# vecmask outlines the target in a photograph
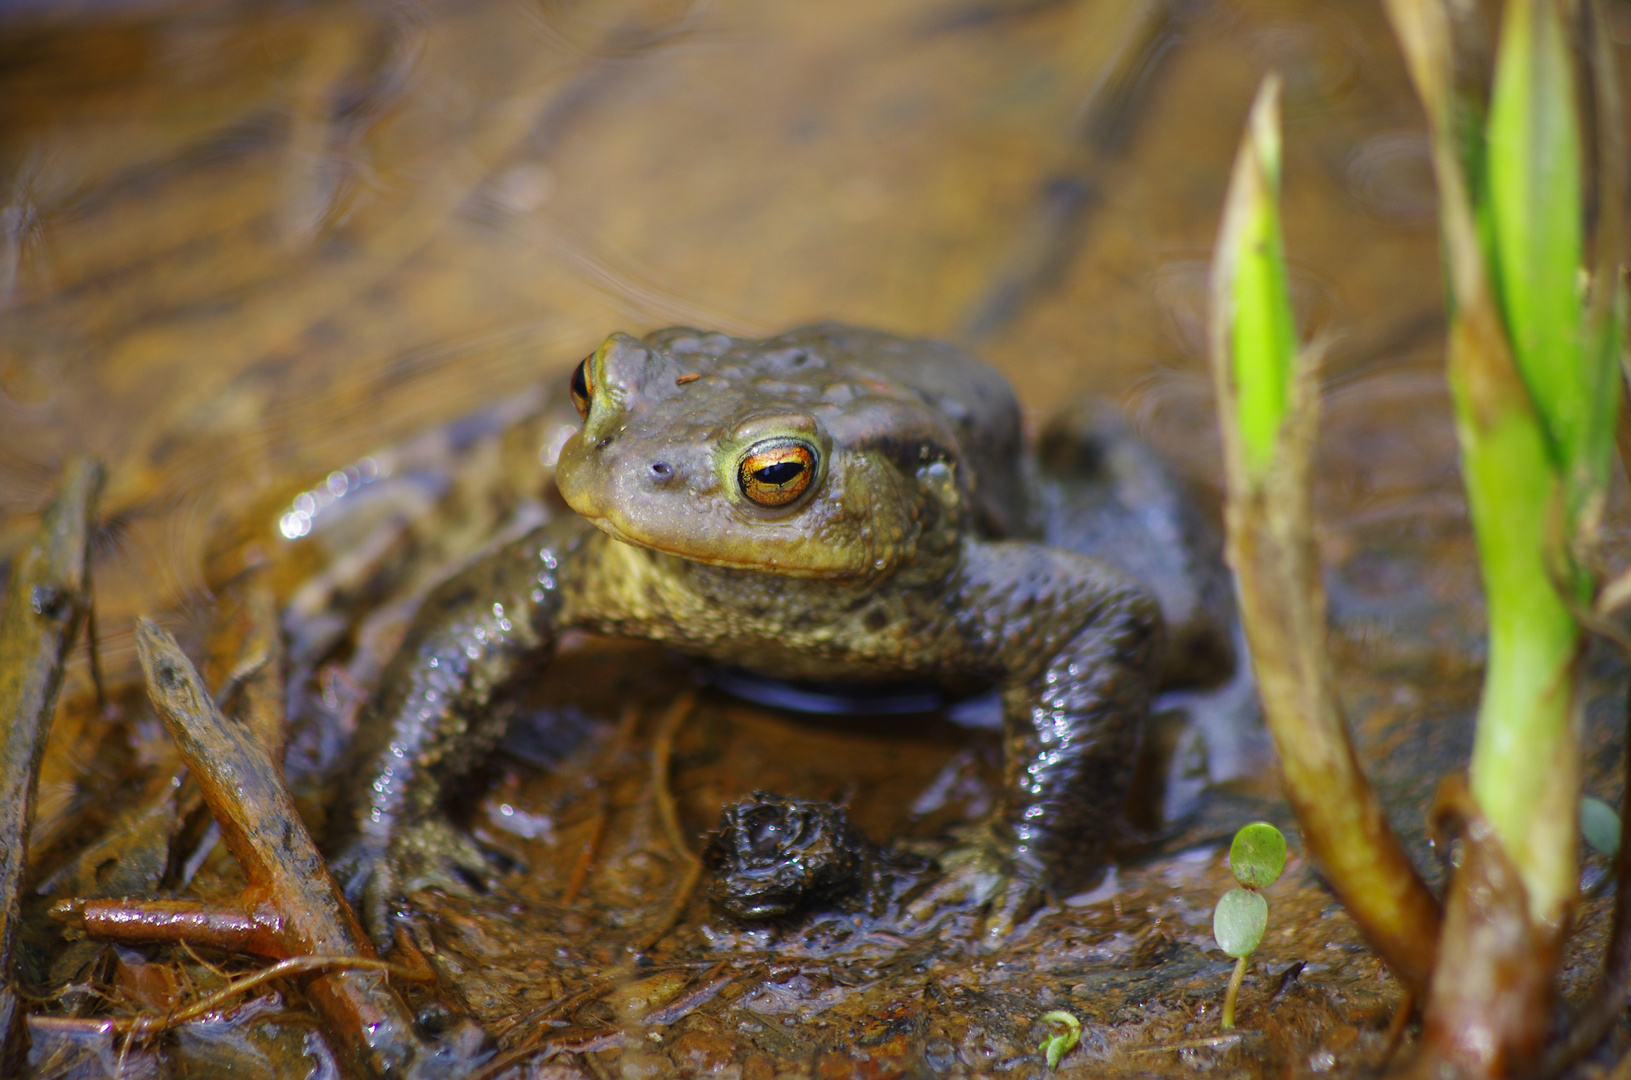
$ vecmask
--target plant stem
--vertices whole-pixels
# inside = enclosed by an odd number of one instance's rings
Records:
[[[1222,1011],[1221,1028],[1225,1030],[1232,1030],[1235,1026],[1234,1016],[1237,997],[1247,969],[1247,956],[1238,958],[1229,983],[1227,989]]]
[[[1293,358],[1294,343],[1278,335],[1278,319],[1262,313],[1250,321],[1265,332],[1255,349],[1279,351],[1273,360],[1240,364],[1233,355],[1237,331],[1248,306],[1288,311],[1283,274],[1240,275],[1239,267],[1262,259],[1263,215],[1277,216],[1272,180],[1277,174],[1277,114],[1277,82],[1270,79],[1259,93],[1231,182],[1214,267],[1211,326],[1213,367],[1228,484],[1227,558],[1236,576],[1242,621],[1250,643],[1266,718],[1282,764],[1284,785],[1312,855],[1356,922],[1396,975],[1415,993],[1425,994],[1432,968],[1440,917],[1437,901],[1420,879],[1394,834],[1352,748],[1326,650],[1327,608],[1312,528],[1310,467],[1318,409],[1317,349]],[[1272,456],[1260,466],[1254,459],[1244,406],[1249,388],[1238,384],[1258,371],[1285,371],[1283,402],[1274,419]]]
[[[1480,555],[1488,611],[1489,652],[1470,770],[1472,796],[1495,830],[1523,880],[1533,919],[1551,924],[1563,918],[1574,897],[1579,762],[1576,682],[1573,669],[1580,642],[1579,630],[1545,565],[1549,527],[1561,512],[1557,476],[1548,461],[1539,428],[1532,416],[1480,417],[1471,393],[1460,334],[1452,333],[1451,384],[1457,415],[1469,508]]]

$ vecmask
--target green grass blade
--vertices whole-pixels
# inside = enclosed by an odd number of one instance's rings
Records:
[[[1289,405],[1292,370],[1297,348],[1296,329],[1290,300],[1278,206],[1280,178],[1279,79],[1271,76],[1260,89],[1248,122],[1248,136],[1237,159],[1231,200],[1218,253],[1231,286],[1227,291],[1230,310],[1228,331],[1242,443],[1248,469],[1260,479],[1271,463]]]
[[[1487,129],[1487,177],[1489,238],[1497,296],[1506,323],[1514,359],[1544,425],[1552,458],[1566,475],[1583,468],[1590,477],[1605,476],[1615,400],[1596,356],[1586,357],[1582,335],[1581,271],[1583,263],[1582,145],[1575,98],[1575,75],[1562,20],[1554,0],[1507,0]],[[1571,492],[1570,511],[1579,509],[1578,493]]]

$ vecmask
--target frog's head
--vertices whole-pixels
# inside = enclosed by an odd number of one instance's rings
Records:
[[[617,540],[708,564],[802,577],[856,579],[880,576],[935,556],[952,557],[964,520],[965,493],[958,486],[955,442],[937,413],[909,391],[836,367],[808,345],[788,345],[789,338],[749,341],[675,328],[640,339],[616,333],[572,372],[571,390],[584,424],[562,447],[555,477],[567,504]]]

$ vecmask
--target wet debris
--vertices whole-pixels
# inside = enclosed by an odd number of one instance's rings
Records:
[[[0,615],[0,787],[0,1041],[0,1073],[10,1073],[25,1041],[19,1014],[19,993],[13,978],[28,841],[32,827],[42,755],[62,683],[65,658],[71,650],[90,601],[90,545],[103,475],[101,467],[89,458],[76,457],[65,467],[58,496],[44,514],[34,539],[21,550],[12,564],[4,610]]]
[[[235,982],[187,1009],[131,1026],[137,1035],[165,1029],[182,1017],[202,1016],[224,1007],[245,991],[272,979],[295,978],[339,1045],[346,1065],[365,1076],[403,1076],[434,1058],[434,1051],[418,1034],[414,1015],[389,980],[434,977],[379,960],[300,820],[280,771],[256,736],[266,732],[225,719],[193,666],[172,637],[146,618],[137,623],[137,645],[150,696],[249,883],[241,895],[224,903],[183,900],[69,900],[58,904],[53,913],[88,936],[105,942],[204,945],[278,960],[274,966]]]
[[[865,838],[850,822],[843,807],[816,800],[793,798],[759,790],[725,809],[703,858],[715,874],[707,894],[725,912],[741,920],[761,920],[782,917],[813,909],[833,909],[847,913],[881,914],[904,881],[930,868],[929,860],[881,848]]]

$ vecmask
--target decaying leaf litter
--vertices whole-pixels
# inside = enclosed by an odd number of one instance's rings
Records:
[[[171,784],[176,761],[135,673],[130,626],[138,611],[161,613],[217,693],[256,653],[228,640],[232,595],[250,566],[286,603],[322,561],[311,545],[289,551],[270,528],[296,490],[317,490],[325,472],[452,419],[533,379],[539,352],[562,366],[580,336],[596,337],[632,316],[583,288],[586,267],[630,305],[634,322],[774,326],[812,313],[897,321],[902,310],[920,311],[918,329],[954,337],[957,319],[895,294],[873,309],[814,285],[802,295],[727,300],[729,286],[695,298],[640,292],[683,255],[687,280],[732,281],[732,263],[795,262],[779,191],[743,205],[764,207],[756,237],[646,230],[578,214],[592,224],[569,240],[618,236],[630,261],[563,245],[568,272],[541,272],[574,303],[496,311],[497,295],[468,303],[483,275],[460,266],[461,251],[494,259],[488,203],[467,202],[476,183],[450,164],[443,187],[402,208],[354,178],[328,186],[283,149],[311,145],[312,130],[327,131],[328,161],[356,167],[348,146],[379,151],[402,71],[451,70],[461,61],[434,21],[416,47],[363,20],[306,21],[301,15],[256,26],[300,57],[300,102],[353,92],[377,108],[347,114],[342,125],[311,104],[257,120],[253,72],[213,75],[241,92],[168,132],[171,147],[226,130],[236,134],[195,159],[160,166],[146,203],[151,235],[212,236],[193,191],[256,206],[245,187],[264,157],[331,200],[316,219],[380,239],[295,297],[280,291],[276,275],[299,276],[298,256],[250,219],[209,243],[170,243],[146,271],[133,254],[150,241],[105,229],[113,214],[136,220],[128,174],[104,182],[78,219],[46,216],[43,248],[57,260],[44,271],[24,259],[7,336],[5,390],[13,403],[49,387],[54,369],[40,360],[62,326],[116,345],[105,361],[177,387],[147,363],[200,367],[179,396],[155,406],[127,376],[47,406],[1,434],[16,461],[33,463],[7,505],[22,510],[42,505],[56,481],[44,452],[91,432],[113,468],[101,545],[101,630],[108,645],[109,712],[74,670],[44,769],[44,848],[35,871],[89,898],[100,871],[105,888],[186,881],[194,897],[221,903],[246,885],[195,795]],[[697,897],[649,954],[651,966],[630,967],[623,950],[668,916],[685,870],[663,824],[653,764],[659,722],[690,676],[652,649],[590,645],[573,657],[572,682],[594,689],[577,708],[579,740],[531,746],[522,735],[495,768],[489,793],[472,809],[479,832],[530,870],[475,903],[426,897],[426,940],[415,943],[449,999],[421,998],[416,986],[394,984],[432,1026],[456,1030],[466,1015],[560,1075],[659,1074],[672,1069],[773,1076],[1039,1071],[1045,1012],[1063,1007],[1082,1019],[1084,1041],[1060,1068],[1183,1072],[1203,1061],[1253,1071],[1312,1070],[1380,1058],[1395,990],[1299,860],[1272,895],[1277,924],[1242,994],[1240,1042],[1215,1030],[1228,963],[1213,953],[1204,919],[1227,882],[1218,851],[1234,827],[1263,815],[1286,824],[1267,783],[1237,783],[1204,799],[1200,816],[1177,834],[1128,848],[1113,895],[1048,916],[1004,956],[973,956],[948,926],[934,943],[895,940],[887,928],[824,926],[776,939],[727,926]],[[1378,411],[1407,424],[1431,397],[1405,382],[1369,377],[1373,368],[1431,349],[1434,324],[1407,294],[1434,296],[1431,234],[1391,225],[1386,272],[1404,278],[1390,304],[1362,274],[1309,281],[1313,318],[1335,319],[1352,332],[1335,358],[1325,554],[1334,565],[1340,691],[1415,861],[1431,869],[1420,821],[1433,782],[1465,757],[1465,726],[1476,693],[1478,614],[1467,584],[1464,534],[1422,468],[1396,454],[1362,419]],[[1287,56],[1303,66],[1294,102],[1314,132],[1329,203],[1359,186],[1344,161],[1371,145],[1352,125],[1389,117],[1397,97],[1352,72],[1356,48],[1369,62],[1395,63],[1381,34],[1362,18],[1264,12],[1249,5],[1214,8],[1204,30],[1235,24],[1238,38],[1185,43],[1150,84],[1150,110],[1120,167],[1113,154],[1087,165],[1111,206],[1087,211],[1078,272],[1019,306],[1010,330],[981,346],[1036,403],[1060,388],[1125,387],[1115,372],[1171,355],[1186,333],[1183,259],[1139,265],[1115,222],[1140,210],[1117,195],[1165,176],[1179,153],[1205,158],[1202,117],[1170,123],[1204,85],[1215,98],[1225,135],[1190,179],[1222,175],[1255,74],[1235,78],[1217,52]],[[758,787],[847,801],[874,840],[935,831],[989,799],[990,748],[972,735],[932,718],[892,727],[813,725],[706,693],[676,733],[667,776],[678,822],[695,848],[725,801]],[[24,947],[55,1018],[35,1045],[83,1061],[154,1071],[160,1058],[301,1076],[328,1054],[294,978],[259,994],[239,1012],[186,1024],[150,1042],[96,1029],[73,1017],[166,1012],[261,964],[203,950],[62,945],[44,897],[24,928],[45,942]],[[589,42],[588,60],[477,128],[474,157],[502,181],[493,211],[517,230],[539,224],[512,210],[537,192],[518,171],[538,152],[552,166],[558,204],[574,208],[573,157],[538,149],[514,150],[528,107],[576,102],[579,132],[560,118],[540,142],[606,138],[607,123],[626,123],[629,68],[605,57],[643,56],[656,64],[709,24],[671,22],[671,33],[640,37],[616,16],[658,25],[673,12],[600,9],[602,22],[567,23],[571,43]],[[299,807],[320,829],[322,803],[311,781],[367,688],[372,643],[340,635],[342,663],[313,661],[311,622],[289,628],[295,723],[289,772]],[[1157,366],[1131,402],[1182,463],[1204,458],[1183,418],[1191,386],[1182,359]],[[1612,658],[1597,661],[1588,762],[1597,794],[1612,796],[1620,671]],[[1195,254],[1210,242],[1215,203],[1162,195],[1161,217]],[[1054,166],[1018,167],[987,218],[992,238],[1010,228]],[[1046,276],[1026,269],[1049,258],[995,259],[1002,243],[973,242],[992,287],[940,289],[941,296],[998,295],[1002,266],[1036,290]],[[977,12],[1034,55],[1062,13]],[[1591,984],[1601,912],[1588,906],[1567,991],[1577,998]],[[1408,217],[1408,175],[1383,174],[1364,211]],[[1145,330],[1094,325],[1118,298],[1102,277],[1121,275]],[[95,308],[60,284],[100,274],[124,306]],[[1099,355],[1104,337],[1119,342],[1104,369],[1074,384],[1069,349]],[[565,54],[523,47],[495,62],[516,87],[527,65]],[[338,605],[356,623],[371,580],[341,579]],[[944,10],[933,24],[942,44],[930,48],[973,49]],[[264,299],[210,313],[208,297],[236,286]],[[61,202],[60,177],[34,169],[35,204]],[[332,422],[360,403],[383,418],[354,432]],[[160,537],[167,553],[133,574],[129,554]],[[1076,8],[1085,32],[1113,23],[1111,6]],[[426,134],[425,118],[393,115],[392,139]],[[120,314],[150,312],[160,296],[174,314],[144,328]],[[460,542],[411,533],[391,554]],[[383,320],[344,298],[417,309]],[[1399,272],[1399,248],[1427,266],[1414,286]],[[97,245],[73,249],[74,230],[98,227]],[[395,213],[415,218],[395,231],[370,232]],[[821,260],[802,259],[799,278],[819,281]],[[447,438],[446,458],[483,451]],[[1328,224],[1325,245],[1359,249]],[[127,861],[82,856],[110,843]],[[477,7],[467,28],[503,24]],[[100,39],[108,55],[129,47],[116,33]],[[8,517],[7,536],[22,536],[31,523]],[[478,514],[465,519],[471,538],[488,531]],[[187,173],[219,166],[224,151],[233,173]],[[26,453],[11,440],[44,433]]]

